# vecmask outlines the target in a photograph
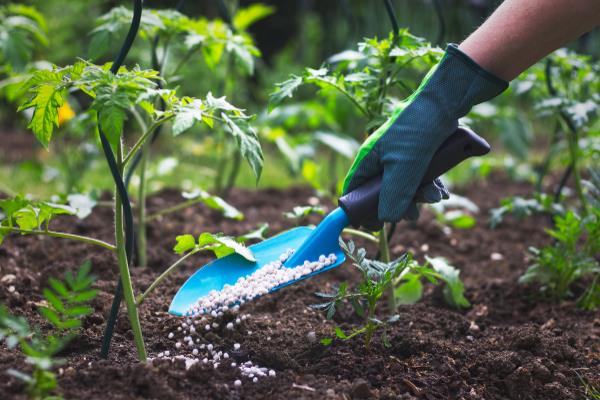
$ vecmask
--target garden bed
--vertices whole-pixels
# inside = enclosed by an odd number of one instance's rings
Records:
[[[358,282],[359,274],[347,263],[338,269],[264,297],[242,307],[241,312],[250,316],[233,330],[227,330],[224,323],[202,336],[222,349],[232,349],[234,343],[240,343],[240,350],[230,354],[239,363],[247,360],[276,371],[276,377],[266,377],[255,383],[245,379],[241,387],[233,387],[240,371],[225,365],[215,368],[198,363],[186,370],[184,361],[153,360],[147,364],[138,363],[124,307],[121,312],[108,361],[98,358],[100,343],[118,272],[113,255],[79,243],[74,244],[45,237],[8,237],[0,250],[0,301],[32,322],[45,324],[35,311],[47,278],[78,267],[83,259],[91,259],[100,294],[94,301],[95,312],[84,320],[84,330],[61,354],[66,360],[59,373],[60,393],[66,398],[130,399],[135,398],[180,399],[194,398],[345,399],[353,398],[498,399],[580,399],[583,378],[591,384],[600,385],[600,318],[597,313],[579,311],[573,303],[551,304],[540,301],[537,289],[517,285],[517,280],[527,267],[526,252],[528,246],[539,246],[549,241],[542,228],[549,223],[546,217],[534,217],[521,221],[509,219],[493,231],[487,228],[487,214],[505,195],[530,193],[531,187],[496,176],[483,183],[476,183],[462,192],[482,208],[475,229],[455,230],[448,237],[427,211],[415,226],[400,225],[391,246],[394,256],[410,249],[420,260],[424,255],[443,256],[460,270],[472,308],[458,312],[445,306],[439,289],[428,287],[423,303],[399,308],[400,321],[388,332],[392,347],[386,349],[377,341],[367,350],[361,341],[335,341],[329,346],[320,345],[319,338],[331,335],[333,323],[349,329],[354,320],[350,310],[341,310],[332,321],[324,322],[324,315],[307,307],[319,301],[314,294],[342,281]],[[292,222],[281,216],[297,204],[306,204],[313,193],[310,189],[294,188],[284,191],[268,190],[257,192],[234,189],[229,201],[247,215],[242,223],[230,221],[202,206],[191,207],[153,225],[149,232],[149,268],[131,268],[135,288],[146,288],[160,271],[175,260],[173,237],[183,233],[220,232],[236,236],[256,227],[259,222],[269,222],[269,235],[294,226]],[[211,258],[200,254],[173,275],[139,310],[150,358],[167,349],[176,354],[173,341],[166,337],[181,321],[166,312],[175,291],[195,269]],[[90,217],[74,225],[58,218],[55,227],[112,241],[111,208],[98,206]],[[5,376],[0,383],[0,399],[26,399],[21,381]],[[28,369],[18,351],[8,351],[3,343],[0,349],[0,369]],[[150,210],[177,202],[179,194],[167,190],[149,199]],[[308,222],[317,223],[319,218],[310,217]],[[366,246],[372,257],[376,249]]]

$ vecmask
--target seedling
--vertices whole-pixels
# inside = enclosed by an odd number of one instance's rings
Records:
[[[346,283],[341,284],[334,293],[317,293],[318,296],[328,301],[311,307],[325,311],[327,319],[332,319],[339,307],[346,302],[351,305],[356,315],[363,320],[363,325],[348,334],[339,326],[335,327],[335,335],[338,339],[347,340],[364,334],[365,346],[369,347],[376,332],[382,330],[381,340],[384,346],[389,347],[390,343],[388,339],[387,331],[390,325],[398,322],[400,316],[393,314],[385,319],[380,319],[377,314],[377,306],[386,293],[394,296],[394,308],[389,307],[388,313],[393,313],[397,304],[412,304],[418,302],[422,296],[422,282],[423,278],[434,284],[441,280],[447,284],[444,290],[444,295],[448,303],[457,308],[470,307],[469,303],[464,296],[464,287],[459,278],[459,271],[450,265],[442,258],[427,258],[428,263],[424,265],[419,265],[410,254],[405,254],[393,261],[387,263],[380,261],[367,259],[365,250],[361,248],[357,250],[353,242],[344,243],[340,240],[340,245],[355,267],[361,272],[362,280],[355,291],[351,291]],[[323,338],[321,343],[327,345],[331,344],[333,338]]]
[[[8,373],[26,383],[30,397],[34,399],[58,399],[59,397],[50,395],[57,388],[57,380],[52,368],[61,364],[61,360],[56,358],[57,354],[75,337],[81,326],[83,318],[92,313],[93,309],[89,305],[90,301],[97,295],[97,291],[91,288],[94,278],[90,275],[91,263],[86,261],[80,268],[76,274],[66,272],[64,281],[53,278],[49,279],[49,288],[44,289],[44,306],[38,306],[39,312],[53,328],[50,333],[42,333],[38,327],[32,328],[24,318],[11,315],[4,305],[0,306],[0,340],[4,340],[9,348],[14,348],[18,346],[26,357],[26,361],[33,366],[33,371],[30,375],[14,369],[8,369]]]
[[[588,275],[592,280],[584,293],[578,300],[579,307],[590,309],[600,308],[600,264],[596,258],[600,251],[600,210],[592,209],[593,214],[583,218],[571,211],[562,216],[555,217],[555,228],[545,230],[555,240],[554,244],[538,249],[534,248],[530,249],[534,257],[534,262],[520,279],[520,282],[525,283],[535,282],[541,284],[541,290],[556,301],[572,296],[571,288],[573,283]]]

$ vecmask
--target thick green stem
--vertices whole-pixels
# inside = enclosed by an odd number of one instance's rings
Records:
[[[146,169],[150,150],[150,146],[146,145],[142,150],[142,154],[139,167],[140,173],[140,180],[138,190],[138,218],[137,233],[138,255],[138,261],[140,266],[145,267],[147,266],[147,249],[146,226]]]
[[[145,362],[147,358],[138,312],[136,305],[130,274],[125,245],[125,241],[123,227],[123,215],[122,200],[117,191],[115,198],[115,237],[119,269],[124,297],[138,355],[140,361]],[[124,165],[122,151],[122,143],[117,144],[117,163],[122,174]]]
[[[380,258],[382,262],[386,263],[390,263],[390,254],[388,241],[387,234],[389,228],[389,224],[387,222],[382,229],[379,234],[379,246]],[[388,290],[389,300],[389,307],[391,312],[395,312],[397,306],[394,291],[394,286],[390,285]]]
[[[123,160],[123,166],[125,166],[134,156],[140,149],[151,135],[157,127],[164,123],[173,118],[173,116],[169,116],[158,120],[153,123],[143,134],[138,140],[127,154]]]
[[[178,260],[164,271],[161,275],[154,280],[154,281],[148,288],[145,292],[137,297],[136,303],[138,307],[142,304],[146,297],[169,275],[190,257],[200,251],[202,249],[194,249],[188,253]]]
[[[103,241],[96,239],[84,236],[73,234],[61,232],[52,231],[48,230],[27,230],[11,227],[1,227],[0,230],[2,232],[18,233],[22,234],[37,235],[47,236],[52,237],[78,241],[83,243],[95,245],[112,251],[116,251],[116,247],[113,245]]]

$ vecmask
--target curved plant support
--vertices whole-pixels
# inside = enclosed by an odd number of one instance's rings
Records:
[[[127,189],[123,180],[122,173],[122,148],[120,142],[117,149],[119,160],[118,162],[107,138],[98,123],[99,133],[104,153],[117,189],[115,200],[116,226],[116,244],[119,249],[118,254],[120,277],[116,290],[102,341],[101,356],[107,358],[119,308],[123,295],[123,290],[126,290],[125,297],[129,316],[139,357],[142,362],[146,359],[146,354],[140,324],[129,273],[129,266],[133,252],[134,236],[133,215]],[[134,0],[134,9],[132,21],[128,34],[111,68],[113,74],[117,73],[130,49],[137,34],[141,20],[143,0]],[[121,251],[124,247],[125,252]],[[123,228],[125,232],[123,237]]]

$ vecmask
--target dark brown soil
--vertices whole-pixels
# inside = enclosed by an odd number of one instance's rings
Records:
[[[117,272],[113,255],[85,245],[38,237],[9,237],[0,249],[0,302],[7,304],[12,312],[25,315],[32,323],[42,323],[35,310],[47,278],[76,268],[84,259],[92,259],[100,294],[94,302],[96,312],[84,321],[84,332],[63,351],[66,362],[59,372],[60,394],[69,399],[239,399],[287,399],[292,398],[327,399],[371,398],[394,399],[582,399],[580,376],[594,386],[600,387],[600,315],[575,309],[574,303],[552,304],[541,301],[535,288],[522,287],[515,282],[527,266],[526,248],[549,242],[542,228],[547,225],[547,218],[537,217],[521,221],[509,220],[494,231],[487,228],[487,213],[503,196],[527,193],[531,188],[496,177],[465,189],[464,193],[483,209],[475,229],[454,231],[447,236],[427,212],[415,225],[400,225],[391,247],[395,256],[410,249],[419,258],[425,254],[445,257],[460,270],[473,308],[465,311],[452,310],[443,304],[440,289],[430,287],[422,303],[399,308],[400,322],[390,331],[391,348],[384,348],[378,340],[367,350],[361,341],[335,341],[329,348],[319,344],[320,337],[329,336],[335,323],[349,330],[357,321],[344,309],[334,322],[325,322],[322,314],[307,307],[317,301],[313,292],[328,290],[333,283],[358,281],[358,274],[348,263],[336,270],[262,298],[241,308],[250,317],[231,332],[221,327],[204,335],[205,339],[226,350],[239,341],[242,351],[230,353],[237,362],[249,360],[277,371],[276,378],[263,378],[256,384],[245,379],[241,388],[234,388],[233,383],[240,373],[226,365],[216,369],[198,363],[186,371],[183,361],[156,360],[147,364],[138,364],[126,315],[122,309],[109,360],[99,360],[98,351]],[[171,250],[176,234],[220,231],[233,235],[244,233],[262,222],[269,222],[271,235],[294,225],[281,217],[282,212],[306,203],[313,194],[309,189],[295,188],[284,191],[233,191],[230,201],[245,213],[247,219],[240,223],[225,219],[202,206],[193,207],[161,220],[149,230],[150,268],[132,268],[134,287],[145,290],[154,277],[176,259]],[[196,267],[210,260],[208,256],[198,256],[170,278],[140,309],[149,356],[175,348],[166,335],[178,326],[179,320],[166,312],[172,296]],[[97,208],[91,217],[76,223],[66,217],[55,222],[55,227],[112,241],[111,208]],[[0,382],[0,399],[25,399],[22,383],[6,376]],[[28,369],[20,355],[1,346],[0,351],[0,370],[11,368]],[[150,200],[151,210],[177,202],[176,192],[164,192]],[[376,250],[367,246],[371,256]]]

